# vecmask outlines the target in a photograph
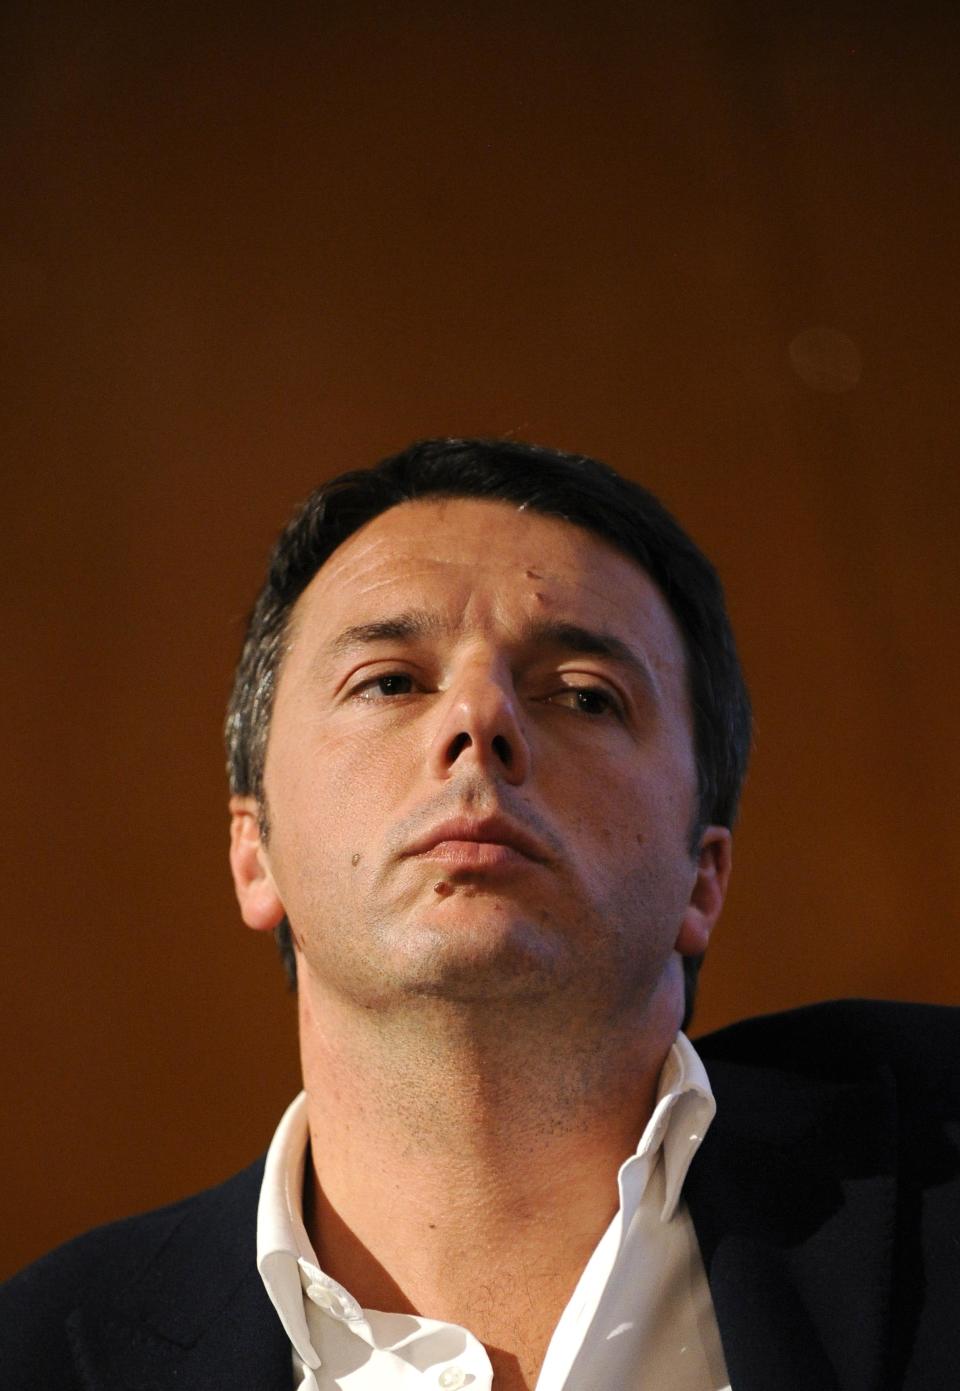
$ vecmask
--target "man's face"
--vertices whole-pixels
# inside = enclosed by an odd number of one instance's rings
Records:
[[[716,913],[698,902],[704,876],[716,878],[715,850],[728,833],[712,829],[699,865],[688,844],[696,812],[696,779],[682,640],[660,592],[635,563],[584,529],[500,502],[441,498],[402,504],[377,517],[339,547],[298,600],[275,698],[265,769],[269,840],[255,849],[258,870],[241,901],[249,924],[269,928],[286,912],[296,941],[301,982],[371,1008],[429,995],[465,1000],[559,991],[637,1007],[669,974],[679,1002],[679,951],[701,951]],[[255,816],[239,798],[237,845],[247,842],[249,868]]]

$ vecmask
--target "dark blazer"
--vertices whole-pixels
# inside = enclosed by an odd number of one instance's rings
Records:
[[[960,1384],[960,1009],[840,1001],[743,1023],[696,1041],[717,1094],[718,1114],[691,1168],[684,1191],[700,1242],[734,1391],[945,1391]],[[290,1346],[261,1284],[255,1262],[256,1208],[263,1161],[216,1188],[168,1208],[90,1232],[34,1264],[0,1290],[0,1386],[5,1391],[117,1391],[124,1387],[142,1391],[291,1391]]]

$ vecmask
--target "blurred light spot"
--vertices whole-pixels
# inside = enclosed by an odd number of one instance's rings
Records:
[[[797,374],[805,384],[816,390],[834,393],[848,391],[859,383],[862,371],[862,361],[858,346],[848,335],[829,327],[816,327],[802,331],[790,342],[788,351],[791,362]]]

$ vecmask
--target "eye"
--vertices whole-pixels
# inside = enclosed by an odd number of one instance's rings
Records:
[[[564,705],[577,711],[594,717],[610,714],[618,716],[622,715],[622,707],[614,695],[605,688],[594,686],[568,686],[550,698],[552,703]]]
[[[362,681],[350,692],[351,696],[365,700],[374,700],[410,694],[414,689],[414,679],[407,674],[399,672],[386,672]]]

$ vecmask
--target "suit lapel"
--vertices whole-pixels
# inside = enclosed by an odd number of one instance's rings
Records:
[[[176,1387],[180,1391],[203,1391],[222,1386],[234,1391],[289,1391],[293,1375],[289,1342],[256,1269],[256,1209],[262,1164],[187,1204],[167,1239],[139,1275],[108,1305],[84,1301],[74,1311],[67,1322],[74,1358],[83,1385],[91,1391],[117,1391],[121,1388]]]
[[[170,1340],[145,1321],[139,1321],[126,1310],[116,1310],[104,1320],[101,1313],[80,1307],[68,1320],[75,1361],[84,1387],[92,1391],[117,1391],[143,1387],[206,1391],[215,1386],[237,1391],[290,1391],[293,1373],[289,1343],[278,1318],[266,1296],[256,1268],[234,1292],[232,1302],[188,1344]]]
[[[834,1084],[774,1070],[706,1060],[718,1103],[717,1116],[690,1171],[684,1191],[700,1243],[734,1391],[880,1391],[886,1364],[894,1223],[896,1107],[892,1077],[884,1072],[865,1082]]]

